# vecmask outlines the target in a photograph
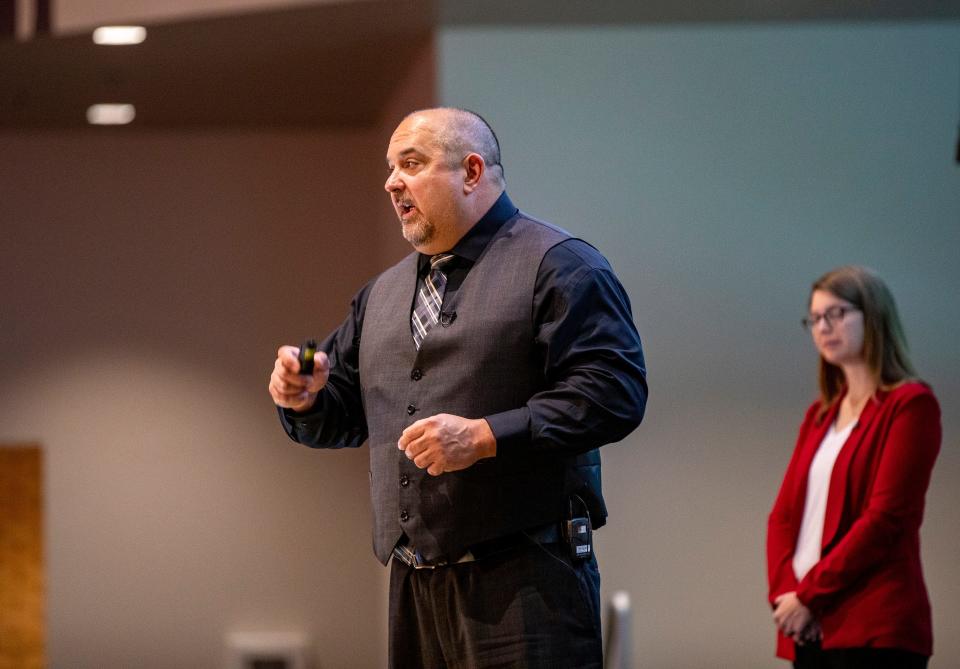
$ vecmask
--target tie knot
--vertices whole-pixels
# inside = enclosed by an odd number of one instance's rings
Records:
[[[446,253],[431,255],[430,262],[431,271],[435,271],[440,269],[455,257],[453,254]]]

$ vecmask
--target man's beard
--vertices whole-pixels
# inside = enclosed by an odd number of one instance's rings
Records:
[[[405,223],[401,222],[403,237],[413,246],[421,246],[426,244],[433,240],[436,234],[436,229],[434,225],[417,212],[418,215],[415,221]]]

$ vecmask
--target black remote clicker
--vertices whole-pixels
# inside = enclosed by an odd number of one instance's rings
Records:
[[[299,373],[303,375],[311,375],[313,372],[314,362],[314,358],[317,346],[316,341],[312,339],[308,339],[304,343],[300,350],[298,358],[300,365],[300,369]]]

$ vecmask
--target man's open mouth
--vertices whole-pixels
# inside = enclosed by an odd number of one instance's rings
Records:
[[[412,203],[406,202],[397,202],[397,208],[401,219],[407,218],[413,211],[415,207]]]

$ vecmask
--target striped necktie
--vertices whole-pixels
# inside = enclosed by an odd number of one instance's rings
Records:
[[[423,282],[418,292],[416,303],[411,316],[411,323],[414,342],[418,351],[430,329],[439,322],[443,297],[447,279],[442,270],[443,266],[455,257],[453,254],[438,254],[431,257],[430,262],[430,272]]]

